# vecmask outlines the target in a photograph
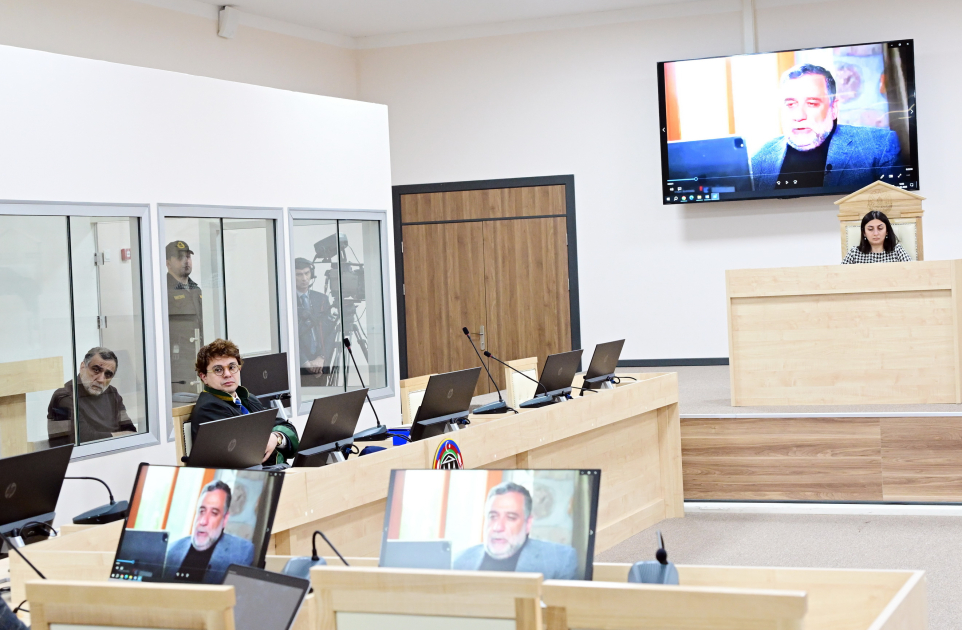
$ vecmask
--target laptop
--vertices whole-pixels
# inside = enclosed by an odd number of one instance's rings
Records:
[[[560,396],[570,395],[572,382],[579,366],[583,350],[580,349],[548,356],[542,369],[540,380],[541,387],[536,389],[536,393],[541,392],[536,397],[518,404],[523,408],[537,408],[558,402]]]
[[[0,531],[7,535],[18,534],[17,530],[31,521],[49,523],[54,519],[56,506],[74,445],[66,445],[25,454],[0,459]]]
[[[584,377],[586,388],[599,388],[614,375],[625,340],[623,339],[596,345],[591,361]]]
[[[738,136],[711,139],[669,142],[667,146],[668,160],[668,183],[676,182],[686,191],[708,193],[741,192],[753,190],[751,172],[748,152],[744,139]]]
[[[299,451],[292,464],[293,467],[317,466],[324,464],[317,457],[353,443],[353,436],[368,390],[364,388],[314,400],[309,416],[300,440]]]
[[[251,394],[257,397],[272,397],[290,392],[287,358],[287,352],[250,357],[244,359],[243,371],[243,384]]]
[[[289,630],[295,621],[304,599],[310,588],[310,581],[300,578],[241,565],[230,565],[224,577],[223,584],[233,586],[235,591],[234,622],[234,630]]]
[[[470,404],[482,367],[476,367],[458,371],[430,376],[422,402],[417,412],[411,427],[411,441],[417,441],[444,433],[446,424],[469,415]]]
[[[205,423],[199,425],[197,434],[186,462],[189,467],[243,469],[261,465],[267,444],[277,416],[277,410],[272,408],[267,410]]]
[[[385,540],[379,561],[378,567],[451,570],[452,566],[452,546],[450,540],[434,540],[418,541],[396,540]]]
[[[167,530],[145,530],[127,529],[124,534],[115,557],[115,562],[123,566],[123,571],[137,581],[150,581],[162,578],[170,536]]]

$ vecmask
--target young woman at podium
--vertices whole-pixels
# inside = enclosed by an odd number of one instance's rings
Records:
[[[884,213],[877,211],[870,211],[861,220],[861,237],[859,245],[851,248],[843,260],[842,264],[878,263],[899,262],[911,262],[911,258],[900,245],[888,218]]]

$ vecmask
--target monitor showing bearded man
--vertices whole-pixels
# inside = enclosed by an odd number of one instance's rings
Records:
[[[545,579],[591,580],[600,470],[409,470],[392,472],[379,565],[384,567],[527,572],[542,573]]]
[[[135,482],[125,526],[120,540],[111,575],[113,579],[220,584],[231,564],[262,568],[284,476],[282,472],[142,465]]]

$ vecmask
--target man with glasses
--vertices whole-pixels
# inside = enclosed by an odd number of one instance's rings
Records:
[[[81,362],[76,380],[77,398],[77,419],[76,428],[79,433],[79,442],[75,442],[74,403],[74,381],[70,381],[54,392],[48,407],[47,421],[50,446],[57,446],[65,444],[82,443],[105,439],[129,432],[136,432],[136,428],[128,415],[121,395],[117,389],[110,384],[116,373],[119,365],[117,355],[105,347],[95,347],[88,351]]]
[[[218,339],[200,349],[195,362],[195,371],[205,387],[195,404],[190,417],[192,439],[196,440],[199,425],[208,422],[265,410],[264,406],[241,385],[240,373],[243,363],[238,347],[229,340]],[[268,465],[285,463],[297,453],[299,441],[294,425],[285,420],[277,419],[265,450],[263,464]]]

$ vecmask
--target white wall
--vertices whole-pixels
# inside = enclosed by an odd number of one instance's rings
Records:
[[[217,37],[216,6],[210,5],[210,17],[202,17],[127,0],[3,0],[0,4],[0,44],[103,60],[342,98],[356,98],[356,66],[354,50],[241,25],[236,36],[230,40]]]
[[[840,247],[834,198],[722,203],[703,207],[661,206],[656,61],[742,53],[742,15],[735,11],[601,26],[359,51],[359,98],[389,105],[394,185],[480,179],[567,174],[575,175],[583,347],[622,336],[627,338],[623,359],[728,357],[724,279],[725,269],[830,264],[840,261]],[[840,0],[784,6],[770,0],[758,12],[758,50],[778,50],[915,37],[921,191],[926,196],[925,241],[927,259],[959,258],[956,242],[962,227],[954,186],[960,162],[953,151],[962,144],[962,128],[954,122],[956,105],[962,96],[962,68],[955,60],[962,5],[958,0],[929,0],[908,5],[894,0]]]
[[[0,45],[0,117],[4,130],[0,151],[0,199],[119,203],[156,203],[388,210],[391,202],[387,112],[382,106],[28,50]],[[67,474],[103,476],[119,498],[128,496],[138,462],[172,464],[175,458],[173,442],[74,463]],[[97,484],[68,481],[58,507],[59,523],[104,501],[103,490]],[[160,304],[164,269],[155,213],[150,218],[155,306]],[[160,307],[147,314],[147,324],[155,329],[158,380],[164,378]],[[380,417],[393,424],[399,420],[399,403],[395,397],[376,401]],[[152,421],[167,424],[157,395],[150,402]],[[284,251],[280,282],[291,284],[290,251]],[[359,427],[373,426],[373,417],[366,410]],[[285,323],[290,339],[295,339],[292,319]],[[390,325],[396,327],[392,311]]]

